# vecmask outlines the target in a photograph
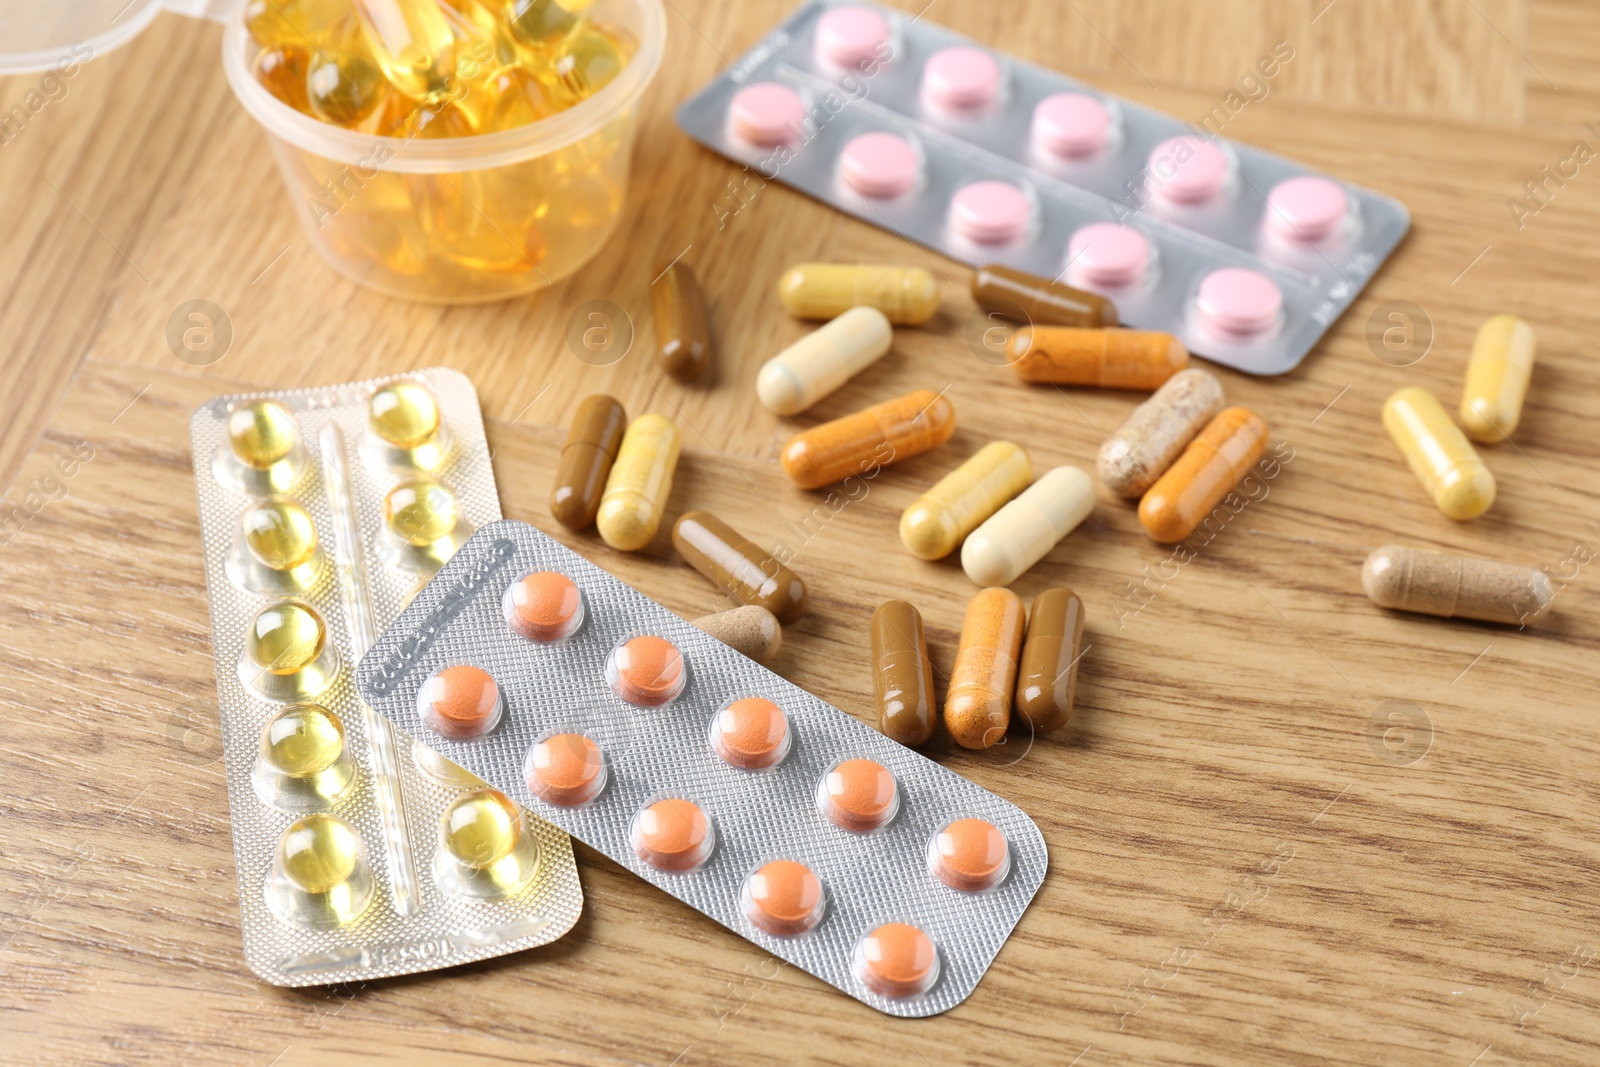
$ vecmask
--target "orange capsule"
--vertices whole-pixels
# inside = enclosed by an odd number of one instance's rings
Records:
[[[788,476],[804,489],[816,489],[852,475],[859,475],[929,451],[947,442],[955,431],[955,410],[944,396],[928,390],[918,390],[807,430],[791,439],[782,451],[782,464]]]
[[[1229,407],[1214,417],[1171,466],[1142,497],[1138,516],[1148,535],[1159,543],[1177,543],[1192,535],[1265,452],[1269,434],[1267,423],[1258,415],[1242,407]]]
[[[1163,332],[1110,329],[1036,326],[1018,330],[1007,343],[1007,355],[1017,375],[1027,382],[1082,385],[1118,389],[1154,390],[1188,366],[1189,352],[1176,337]]]
[[[1025,613],[1020,598],[1007,588],[993,587],[979,591],[968,604],[943,715],[951,736],[963,747],[974,749],[989,748],[1002,739],[1009,724],[1019,658],[1024,635]]]

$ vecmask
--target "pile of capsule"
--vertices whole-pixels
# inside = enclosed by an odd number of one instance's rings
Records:
[[[586,0],[250,0],[243,17],[259,49],[252,65],[254,76],[281,101],[324,122],[381,136],[455,137],[500,131],[535,122],[571,107],[602,89],[625,67],[636,46],[618,29],[594,24],[585,18]]]

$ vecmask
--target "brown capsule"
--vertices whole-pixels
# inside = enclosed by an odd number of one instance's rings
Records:
[[[1084,624],[1084,608],[1081,599],[1066,588],[1053,588],[1040,593],[1032,604],[1020,662],[1016,694],[1016,710],[1036,732],[1047,733],[1067,724],[1074,702]]]
[[[973,299],[979,306],[1025,324],[1089,327],[1106,327],[1118,325],[1118,314],[1114,302],[1100,295],[1076,289],[1063,283],[991,263],[978,269],[972,278],[971,291]]]
[[[786,472],[801,488],[816,489],[853,475],[860,475],[923,453],[943,444],[955,433],[955,408],[943,395],[927,390],[918,390],[820,425],[795,436],[785,445],[780,459]]]
[[[672,543],[687,562],[732,598],[744,604],[756,605],[771,611],[783,624],[794,623],[805,613],[809,597],[804,582],[770,554],[714,516],[704,511],[690,511],[680,517],[672,531]]]
[[[1173,543],[1185,540],[1205,521],[1263,454],[1268,442],[1268,426],[1258,415],[1242,407],[1227,408],[1214,417],[1171,466],[1142,497],[1138,518],[1149,536],[1159,543]]]
[[[606,482],[626,428],[627,418],[622,404],[608,395],[596,394],[585,399],[579,406],[560,456],[555,483],[550,500],[552,515],[571,530],[584,530],[594,523]]]
[[[870,627],[872,670],[881,732],[901,744],[914,747],[924,744],[932,735],[934,724],[934,700],[931,662],[927,653],[924,627],[920,614],[915,607],[905,601],[891,600],[880,605],[873,614]]]
[[[1539,569],[1459,555],[1390,545],[1374,551],[1363,564],[1362,585],[1369,598],[1383,607],[1450,618],[1459,617],[1520,626],[1539,620],[1547,612],[1555,592],[1548,575]]]
[[[686,264],[679,262],[668,267],[651,286],[654,321],[660,363],[666,372],[679,381],[687,382],[699,378],[708,368],[712,358],[712,340],[703,296],[693,273]]]
[[[1002,739],[1009,724],[1025,622],[1025,613],[1019,597],[1007,588],[993,587],[979,591],[968,604],[944,710],[945,725],[954,739],[964,748],[988,749]]]
[[[1019,329],[1007,342],[1007,357],[1018,376],[1027,382],[1079,385],[1118,389],[1154,390],[1188,365],[1189,355],[1181,341],[1168,333],[1118,329],[1090,329],[1048,326]]]
[[[777,618],[765,608],[753,605],[744,606],[692,620],[693,625],[742,654],[760,663],[767,664],[776,656],[782,645],[782,630]]]

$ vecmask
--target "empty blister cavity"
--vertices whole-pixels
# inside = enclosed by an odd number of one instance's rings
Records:
[[[244,512],[225,563],[227,574],[235,584],[248,591],[268,596],[303,594],[314,586],[323,572],[325,559],[311,514],[300,502],[283,496],[272,496],[256,502]]]
[[[1200,283],[1194,296],[1194,310],[1200,326],[1211,334],[1233,340],[1255,339],[1274,333],[1280,325],[1284,298],[1278,285],[1265,275],[1245,268],[1225,268],[1209,273]]]
[[[875,62],[887,60],[893,51],[891,26],[884,16],[870,8],[854,7],[838,7],[830,10],[818,19],[813,52],[822,64],[841,71],[862,71],[871,67]]]
[[[1153,248],[1147,237],[1136,228],[1112,223],[1097,223],[1081,228],[1073,234],[1068,247],[1068,279],[1072,284],[1099,291],[1113,291],[1141,287],[1153,274]]]
[[[824,817],[840,828],[855,833],[869,833],[888,825],[900,809],[900,790],[893,774],[882,764],[870,759],[854,758],[838,762],[821,777],[816,790],[816,802]]]
[[[508,625],[513,631],[530,640],[542,643],[557,641],[570,635],[582,625],[585,615],[585,607],[581,592],[568,576],[552,571],[528,573],[508,586],[502,600],[502,611]]]
[[[439,828],[439,846],[435,853],[433,872],[436,883],[448,893],[472,899],[501,899],[515,895],[528,885],[535,876],[540,857],[538,846],[524,828],[519,809],[503,794],[491,788],[481,788],[459,797],[444,811]]]
[[[267,905],[276,917],[297,926],[319,930],[335,929],[359,919],[373,900],[373,876],[361,837],[350,824],[332,815],[317,813],[304,817],[287,828],[279,840],[263,889]]]
[[[357,777],[357,768],[347,749],[343,724],[333,712],[313,702],[291,705],[270,718],[262,732],[259,753],[252,771],[252,783],[258,797],[265,803],[287,812],[309,812],[329,810],[348,794]]]
[[[1033,225],[1035,210],[1033,199],[1026,190],[1009,182],[986,180],[966,185],[955,193],[950,202],[949,223],[952,233],[974,244],[987,245],[1010,244],[1028,235]]]
[[[313,699],[329,687],[339,670],[340,660],[337,646],[329,641],[326,622],[320,613],[307,602],[294,598],[287,598],[261,608],[250,621],[238,663],[238,677],[248,688],[271,700],[287,702]]]
[[[454,740],[466,740],[487,734],[498,724],[503,710],[503,701],[498,684],[488,672],[479,667],[468,664],[457,664],[436,672],[420,688],[417,699],[419,714],[428,727],[441,736]]]
[[[715,844],[715,831],[711,820],[701,807],[690,800],[679,797],[664,797],[649,803],[638,810],[630,824],[629,837],[635,853],[641,860],[660,871],[682,874],[692,871],[704,864],[711,854]]]
[[[367,461],[376,466],[401,472],[438,470],[449,457],[451,438],[436,398],[427,386],[414,380],[403,379],[382,384],[371,393],[366,404],[367,423],[362,439],[362,452]]]
[[[981,892],[999,885],[1010,871],[1010,847],[1003,833],[987,820],[969,817],[955,820],[945,825],[929,839],[927,853],[928,868],[931,875],[950,888],[965,892]]]
[[[578,733],[558,733],[544,737],[531,747],[524,762],[524,780],[531,794],[550,804],[570,808],[589,803],[602,792],[609,777],[603,751],[593,739]]]
[[[413,741],[410,748],[412,761],[417,768],[438,784],[453,790],[466,790],[478,788],[485,784],[483,780],[438,753],[420,741]]]
[[[670,641],[654,634],[638,634],[617,644],[607,657],[604,668],[606,681],[616,695],[628,703],[643,707],[654,707],[668,704],[682,692],[687,679],[687,669],[681,651]]]
[[[1004,80],[1000,65],[991,54],[976,48],[959,46],[940,50],[928,58],[923,70],[921,89],[922,102],[931,110],[950,115],[966,115],[986,111],[999,100],[1003,92]]]
[[[859,135],[848,142],[839,154],[839,177],[844,184],[862,196],[871,199],[888,199],[904,195],[918,186],[923,170],[922,154],[913,142],[896,134],[879,131]]]
[[[792,737],[786,714],[776,703],[763,697],[748,696],[731,700],[713,717],[709,730],[709,742],[712,749],[722,760],[732,766],[747,770],[764,770],[779,764],[789,752]]]
[[[1050,95],[1037,104],[1032,116],[1031,133],[1033,148],[1044,157],[1060,160],[1080,160],[1100,153],[1120,140],[1120,125],[1118,115],[1098,98],[1084,93],[1065,92]]]
[[[734,96],[729,105],[729,125],[734,134],[749,144],[762,147],[775,147],[792,143],[801,131],[806,112],[806,102],[794,88],[777,82],[763,82],[747,86]]]
[[[791,859],[775,859],[765,863],[750,873],[740,888],[740,906],[746,918],[758,929],[773,936],[794,937],[809,931],[821,921],[824,911],[824,893],[821,881],[809,866]]]
[[[903,922],[889,922],[874,928],[859,939],[853,954],[853,970],[858,980],[875,994],[897,1000],[913,998],[928,992],[937,983],[940,973],[940,962],[936,944],[930,936],[917,926]]]
[[[1232,191],[1238,165],[1229,150],[1209,140],[1186,135],[1164,140],[1152,150],[1148,158],[1145,174],[1146,189],[1159,201],[1174,205],[1193,207],[1215,203]]]
[[[224,426],[224,435],[213,457],[212,470],[217,479],[229,487],[257,495],[282,493],[294,488],[308,468],[308,457],[297,420],[284,405],[272,400],[260,399],[236,404],[229,409]]]

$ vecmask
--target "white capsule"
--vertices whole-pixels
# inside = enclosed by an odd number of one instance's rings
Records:
[[[778,414],[787,416],[802,413],[888,352],[892,339],[892,327],[883,312],[873,307],[859,306],[850,309],[785,349],[764,364],[758,376],[757,393],[764,406]]]
[[[982,586],[1006,586],[1026,572],[1092,512],[1095,498],[1093,484],[1088,474],[1076,467],[1064,466],[1050,470],[1024,492],[996,512],[966,539],[961,552],[962,566],[969,579]]]

